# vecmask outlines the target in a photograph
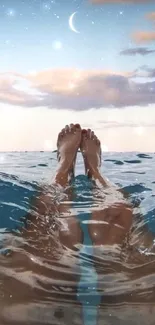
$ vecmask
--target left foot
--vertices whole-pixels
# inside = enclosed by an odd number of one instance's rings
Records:
[[[78,149],[80,145],[81,137],[81,128],[79,124],[70,124],[68,127],[68,125],[59,133],[57,142],[58,154],[58,158],[60,165],[59,171],[63,174],[72,174],[74,170],[75,162]]]

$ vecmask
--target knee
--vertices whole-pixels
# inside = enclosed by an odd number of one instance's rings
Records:
[[[83,240],[82,239],[82,231],[79,224],[76,220],[72,220],[72,218],[66,218],[68,219],[64,219],[59,232],[59,237],[61,244],[69,248],[73,249],[75,245],[80,244],[81,244]]]

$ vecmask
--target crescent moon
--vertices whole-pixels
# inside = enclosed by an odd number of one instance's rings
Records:
[[[74,12],[69,18],[69,25],[71,30],[76,33],[79,33],[79,31],[74,27],[73,20],[74,17],[77,12]]]

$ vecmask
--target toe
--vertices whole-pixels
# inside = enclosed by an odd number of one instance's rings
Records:
[[[78,124],[75,124],[75,126],[77,129],[81,129],[81,128],[80,124],[76,123]]]
[[[95,141],[96,140],[97,145],[100,145],[100,141],[96,135]]]
[[[68,133],[69,131],[69,126],[67,124],[65,127],[65,133]]]
[[[82,132],[83,135],[86,135],[87,134],[87,130],[85,129],[83,129]]]
[[[62,138],[64,134],[62,129],[61,131],[58,135],[57,142],[57,148],[59,144],[59,142]]]
[[[92,129],[87,129],[87,132],[88,138],[91,138],[92,131],[90,130]]]
[[[79,124],[74,124],[73,131],[74,129],[74,133],[79,132],[81,132],[81,128]]]
[[[82,128],[81,136],[81,140],[85,140],[87,137],[87,130],[83,129]]]
[[[76,131],[80,131],[81,133],[81,128],[80,124],[75,124]]]
[[[70,124],[70,130],[72,133],[81,132],[81,128],[79,124]]]
[[[59,140],[62,136],[63,136],[64,132],[65,129],[62,129],[58,135],[58,142]]]
[[[69,129],[71,133],[74,132],[74,124],[72,122],[69,126]]]
[[[82,131],[82,138],[85,139],[87,138],[87,131],[88,130],[84,129]]]
[[[97,140],[97,138],[94,132],[95,131],[91,131],[90,138],[95,141]]]
[[[95,140],[96,138],[96,136],[92,130],[91,132],[91,139]]]

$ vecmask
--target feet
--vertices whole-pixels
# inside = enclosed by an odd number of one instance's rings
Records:
[[[77,152],[79,147],[80,147],[84,160],[86,174],[91,178],[95,180],[100,182],[101,185],[105,186],[109,186],[109,182],[104,178],[100,175],[99,168],[101,165],[101,149],[100,142],[94,133],[94,132],[89,129],[81,132],[81,128],[79,124],[70,124],[70,126],[67,125],[63,130],[59,133],[57,142],[58,152],[59,167],[58,171],[56,175],[55,182],[63,186],[66,186],[69,180],[68,177],[70,178],[74,173],[74,169]]]
[[[65,176],[71,175],[74,173],[74,169],[77,152],[80,145],[81,139],[81,129],[79,124],[70,124],[68,127],[68,125],[59,133],[57,142],[58,154],[58,160],[60,164],[59,172],[63,175]]]
[[[82,135],[80,147],[84,160],[85,167],[85,171],[88,176],[92,178],[94,176],[99,172],[99,169],[101,165],[101,149],[100,142],[94,133],[94,132],[89,129],[87,130],[82,130]]]

